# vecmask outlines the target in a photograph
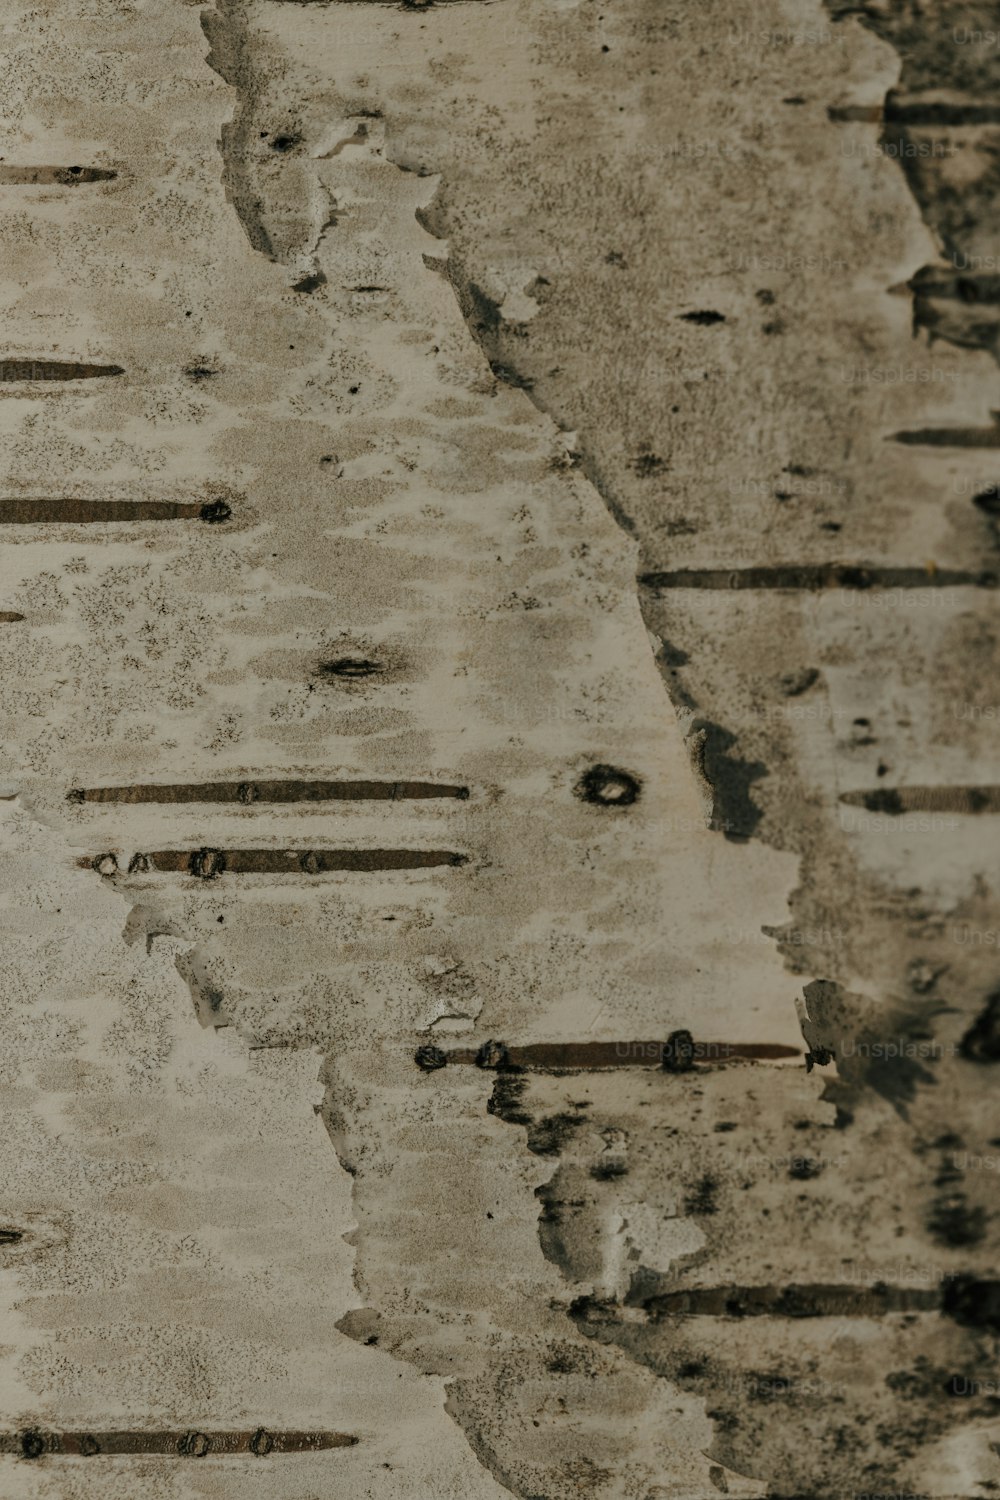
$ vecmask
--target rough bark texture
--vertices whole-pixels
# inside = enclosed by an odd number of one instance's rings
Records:
[[[811,0],[488,0],[404,5],[358,1],[5,0],[0,381],[0,802],[3,921],[0,1057],[7,1107],[0,1234],[0,1492],[5,1500],[318,1500],[319,1495],[424,1500],[708,1500],[713,1497],[983,1496],[1000,1487],[996,1187],[1000,1167],[997,678],[999,13],[986,3]]]

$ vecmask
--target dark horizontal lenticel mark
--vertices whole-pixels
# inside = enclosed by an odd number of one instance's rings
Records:
[[[996,588],[1000,579],[996,573],[919,567],[896,567],[873,565],[818,564],[741,568],[683,569],[645,573],[638,578],[641,586],[654,590],[697,588],[720,590],[806,590],[843,589],[857,591],[872,589],[916,589],[967,586],[982,588]]]
[[[0,524],[43,524],[50,523],[79,524],[199,519],[208,523],[217,523],[230,519],[232,509],[224,502],[219,502],[125,501],[90,500],[74,498],[31,498],[9,497],[0,499]]]
[[[964,272],[937,265],[927,265],[917,271],[905,285],[908,289],[920,298],[958,301],[968,306],[992,306],[1000,304],[1000,275],[990,272]]]
[[[887,124],[919,126],[964,126],[1000,123],[1000,104],[994,101],[974,100],[935,100],[919,98],[903,98],[890,92],[883,103],[834,105],[827,108],[827,117],[834,122],[851,122],[876,123],[882,120]]]
[[[718,1063],[740,1059],[773,1060],[802,1056],[801,1049],[777,1043],[740,1043],[696,1041],[686,1032],[676,1032],[668,1040],[634,1041],[541,1042],[517,1046],[491,1041],[477,1049],[456,1048],[447,1053],[434,1048],[435,1057],[423,1056],[427,1049],[418,1049],[415,1060],[428,1071],[449,1064],[470,1064],[489,1069],[521,1069],[549,1071],[579,1071],[634,1067],[655,1067],[677,1072],[687,1071],[698,1062]]]
[[[907,98],[890,91],[885,100],[883,111],[885,122],[914,125],[961,126],[1000,123],[1000,101],[977,99],[926,99],[918,96]]]
[[[876,813],[899,815],[914,811],[967,814],[1000,812],[1000,784],[961,786],[915,786],[852,791],[841,794],[840,801]]]
[[[220,849],[203,848],[195,850],[165,850],[135,854],[128,867],[130,874],[181,873],[210,881],[224,874],[320,874],[328,872],[359,872],[403,870],[464,865],[469,856],[453,851],[414,849],[296,849],[253,848]],[[119,874],[117,859],[113,854],[80,859],[79,865],[107,876]]]
[[[111,364],[101,364],[28,358],[0,357],[0,382],[63,381],[104,378],[125,374],[123,367]]]
[[[380,662],[365,658],[343,657],[320,663],[319,670],[325,675],[345,679],[361,679],[379,674],[385,669]]]
[[[0,164],[0,185],[56,185],[69,186],[113,180],[119,175],[116,170],[79,166],[61,167],[53,165],[21,166]]]
[[[470,3],[488,4],[490,0],[278,0],[278,2],[293,5],[312,5],[328,7],[350,4],[371,3],[393,5],[405,10],[422,11],[432,8],[435,3],[453,4]]]
[[[25,617],[22,613],[11,611],[0,611],[0,623],[15,623],[24,621]]]
[[[931,427],[902,430],[892,434],[892,439],[904,445],[980,449],[1000,448],[1000,423],[991,426],[975,427]]]
[[[387,801],[445,799],[467,800],[470,788],[460,785],[412,781],[257,780],[250,782],[208,782],[184,784],[155,784],[77,789],[67,795],[74,802],[145,804],[174,803],[250,804],[343,801]]]
[[[330,1431],[292,1431],[260,1427],[241,1431],[188,1429],[152,1431],[129,1429],[54,1432],[31,1428],[16,1432],[0,1433],[0,1454],[39,1460],[47,1456],[104,1457],[153,1455],[182,1458],[246,1454],[261,1457],[313,1452],[357,1445],[359,1439],[354,1435]]]
[[[878,103],[868,105],[856,104],[827,106],[827,117],[834,122],[853,122],[874,123],[881,120],[883,113],[883,105]]]
[[[801,1318],[854,1317],[876,1318],[892,1313],[941,1311],[942,1295],[940,1288],[899,1287],[878,1283],[867,1285],[821,1284],[787,1285],[729,1286],[698,1288],[658,1293],[643,1301],[643,1307],[652,1317],[695,1316],[736,1318],[755,1317]]]

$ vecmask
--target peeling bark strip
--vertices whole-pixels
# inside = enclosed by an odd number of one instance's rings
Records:
[[[114,170],[80,166],[60,167],[52,165],[26,166],[0,165],[0,185],[52,185],[71,186],[117,179],[118,173]]]
[[[543,1071],[581,1071],[633,1067],[666,1067],[668,1071],[685,1071],[696,1062],[720,1063],[737,1059],[772,1060],[802,1056],[801,1049],[781,1044],[691,1041],[685,1054],[685,1066],[672,1065],[669,1056],[670,1042],[644,1041],[540,1042],[518,1047],[495,1042],[487,1043],[479,1049],[457,1048],[448,1052],[432,1047],[418,1049],[414,1061],[428,1072],[449,1064],[473,1065],[494,1070],[523,1069]]]
[[[124,368],[116,365],[110,365],[40,359],[0,358],[0,382],[43,381],[67,381],[110,377],[125,374]]]
[[[940,1288],[895,1287],[882,1283],[866,1286],[821,1284],[778,1286],[773,1285],[694,1288],[655,1294],[642,1302],[644,1310],[655,1318],[670,1316],[698,1316],[740,1318],[760,1316],[786,1318],[853,1317],[877,1318],[893,1313],[942,1311],[943,1297]]]
[[[896,567],[876,565],[806,564],[769,567],[686,569],[642,574],[639,578],[640,586],[657,591],[677,588],[724,590],[758,589],[763,590],[804,590],[843,589],[857,591],[872,589],[910,589],[956,587],[996,588],[1000,582],[997,574],[990,572],[977,573],[929,567]],[[998,427],[996,444],[1000,447],[1000,431]]]
[[[158,501],[123,501],[87,500],[72,498],[16,498],[0,498],[0,525],[17,524],[46,524],[51,523],[78,524],[199,519],[211,524],[223,522],[231,517],[231,508],[224,502],[197,503]]]
[[[208,881],[224,874],[317,874],[339,871],[386,871],[464,865],[469,856],[453,851],[406,849],[325,849],[313,850],[291,849],[204,849],[193,850],[169,850],[135,854],[128,865],[129,874],[183,873]],[[92,859],[82,858],[78,863],[81,868],[92,869],[104,876],[114,876],[120,872],[115,854],[104,854]]]
[[[470,794],[467,786],[416,781],[386,782],[368,781],[296,780],[260,780],[252,782],[209,782],[186,784],[142,785],[75,789],[66,795],[72,802],[144,804],[178,803],[251,804],[259,802],[285,804],[301,802],[446,799],[467,800]]]
[[[186,1457],[225,1456],[245,1453],[260,1457],[312,1452],[355,1446],[359,1440],[355,1435],[329,1431],[271,1431],[260,1428],[244,1431],[170,1431],[117,1430],[89,1432],[43,1432],[34,1428],[16,1432],[0,1433],[0,1454],[38,1460],[47,1456],[104,1457],[156,1455],[168,1457]]]
[[[914,811],[968,814],[1000,812],[1000,784],[945,787],[919,786],[852,791],[841,794],[840,801],[849,805],[861,807],[870,812],[899,815]]]

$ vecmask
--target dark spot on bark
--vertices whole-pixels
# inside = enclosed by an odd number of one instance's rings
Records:
[[[629,1174],[627,1164],[619,1157],[609,1156],[600,1159],[590,1167],[590,1176],[598,1181],[609,1181]]]
[[[295,133],[275,135],[269,142],[271,149],[279,153],[288,153],[302,141],[302,135]]]
[[[716,1213],[718,1208],[717,1201],[718,1184],[714,1178],[706,1174],[686,1193],[684,1200],[684,1213],[692,1215],[710,1215]]]
[[[293,284],[292,289],[299,293],[311,293],[317,290],[327,282],[327,277],[321,270],[307,275]]]
[[[498,1073],[486,1111],[507,1123],[528,1127],[532,1125],[532,1117],[522,1106],[522,1100],[529,1081],[525,1075],[511,1069]]]
[[[714,310],[697,310],[680,315],[681,320],[700,326],[710,326],[725,322],[725,316]]]
[[[697,706],[696,701],[682,679],[679,669],[688,664],[690,659],[687,653],[661,638],[661,647],[657,654],[657,663],[668,686],[668,690],[673,701],[691,710],[695,710]]]
[[[178,1443],[178,1450],[182,1455],[197,1457],[203,1457],[208,1453],[211,1446],[210,1440],[206,1434],[196,1431],[192,1431],[185,1434]]]
[[[818,1177],[823,1169],[822,1161],[816,1158],[795,1156],[792,1161],[788,1173],[789,1177],[795,1180],[808,1180]]]
[[[534,1154],[545,1156],[558,1155],[579,1126],[587,1121],[586,1114],[569,1112],[560,1112],[534,1122],[529,1126],[527,1144],[530,1151]]]
[[[361,679],[377,675],[384,670],[383,664],[374,660],[364,658],[342,657],[319,664],[319,672],[326,676],[344,679]]]
[[[786,673],[779,680],[780,688],[786,697],[797,697],[804,693],[819,680],[819,670],[815,668],[802,668],[797,671]]]
[[[232,515],[232,509],[225,501],[217,500],[202,505],[199,512],[200,519],[207,524],[220,524],[229,520]]]
[[[755,781],[768,775],[767,767],[762,762],[744,760],[732,752],[737,743],[736,735],[709,721],[699,719],[692,726],[700,769],[713,794],[712,829],[723,832],[728,841],[743,842],[751,837],[763,815],[751,798],[750,789]]]
[[[950,1248],[967,1248],[979,1244],[984,1237],[987,1219],[985,1212],[981,1207],[969,1204],[964,1193],[958,1192],[937,1199],[934,1203],[928,1221],[928,1230],[937,1242]]]
[[[249,1444],[250,1451],[257,1456],[265,1456],[271,1452],[274,1446],[274,1440],[264,1427],[260,1427],[254,1432]]]
[[[226,870],[226,858],[223,851],[216,849],[202,848],[191,853],[188,863],[189,873],[197,878],[208,880],[216,878]]]
[[[804,1059],[807,1073],[812,1071],[814,1066],[826,1066],[835,1060],[836,1053],[831,1049],[823,1046],[816,1046],[806,1053]]]
[[[825,1083],[823,1098],[851,1109],[867,1088],[875,1090],[903,1115],[918,1086],[934,1085],[933,1064],[939,1049],[935,1048],[932,1021],[949,1009],[944,1003],[926,998],[896,1003],[887,1010],[829,980],[815,980],[803,988],[808,1012],[801,1028],[815,1065],[837,1060],[839,1077]]]
[[[22,1457],[32,1460],[41,1457],[46,1447],[45,1440],[41,1432],[33,1428],[22,1432],[20,1439]]]
[[[1000,486],[994,485],[974,496],[973,503],[991,517],[1000,517]]]
[[[662,473],[667,467],[666,461],[658,455],[648,450],[644,450],[629,461],[628,465],[639,478],[643,479],[653,477]]]
[[[968,1060],[981,1063],[992,1063],[1000,1061],[1000,990],[990,997],[983,1011],[974,1023],[966,1032],[960,1041],[960,1053]]]
[[[446,1053],[435,1045],[421,1045],[415,1052],[414,1059],[418,1067],[427,1072],[434,1071],[446,1066],[448,1061]]]
[[[604,807],[619,807],[630,806],[638,800],[641,790],[641,781],[630,772],[605,764],[597,764],[590,768],[579,781],[574,789],[575,793],[581,800]]]
[[[198,365],[185,368],[184,372],[186,376],[195,381],[198,382],[212,378],[220,373],[218,369],[205,365]]]
[[[467,319],[472,325],[472,331],[480,337],[497,335],[504,321],[500,304],[474,282],[468,282],[465,300],[469,304],[465,310]]]
[[[677,1073],[690,1071],[693,1067],[695,1047],[692,1033],[684,1028],[671,1033],[662,1047],[661,1066],[666,1072]]]
[[[517,371],[507,364],[494,360],[490,360],[490,368],[495,377],[505,384],[515,389],[520,389],[530,392],[534,387],[534,379]]]
[[[902,814],[904,810],[903,802],[898,790],[893,788],[877,788],[865,794],[863,804],[867,811],[895,816]]]
[[[510,1065],[508,1049],[505,1043],[493,1039],[485,1041],[478,1050],[476,1057],[476,1066],[482,1069],[506,1070]]]
[[[989,1331],[994,1334],[1000,1333],[1000,1280],[982,1280],[966,1275],[959,1275],[945,1281],[943,1289],[942,1309],[945,1314],[961,1325]]]
[[[689,654],[675,646],[661,636],[660,641],[660,657],[665,665],[672,668],[680,667],[689,664],[690,660]]]

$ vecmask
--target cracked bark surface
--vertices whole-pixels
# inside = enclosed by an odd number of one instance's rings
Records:
[[[995,656],[991,455],[954,434],[990,430],[991,283],[958,259],[990,254],[993,52],[948,50],[946,27],[915,2],[839,15],[815,5],[476,5],[433,8],[222,0],[203,19],[191,7],[15,4],[18,73],[2,96],[18,176],[10,177],[3,452],[6,513],[3,745],[7,996],[3,1055],[10,1088],[8,1318],[2,1366],[4,1495],[286,1495],[636,1497],[986,1493],[995,1473],[993,1139],[987,1090],[997,1043],[993,814],[966,794],[995,787],[989,667]],[[593,1070],[565,1048],[685,1034],[731,1047],[781,1044],[809,1067],[754,1060]],[[242,789],[339,783],[468,788],[468,798],[267,799]],[[391,851],[462,856],[443,870],[336,869],[338,852]],[[81,1441],[138,1429],[179,1438],[113,1470]],[[346,1433],[352,1445],[288,1455],[258,1434]],[[114,381],[28,381],[45,368],[121,371]],[[21,161],[94,162],[84,185]],[[886,148],[943,137],[955,156]],[[985,7],[968,5],[953,24],[986,27]],[[439,1066],[451,1049],[486,1066]],[[110,802],[79,787],[144,793]]]

